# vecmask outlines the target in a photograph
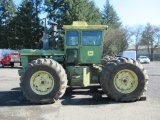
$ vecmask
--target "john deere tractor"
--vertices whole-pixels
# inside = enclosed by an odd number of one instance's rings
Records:
[[[123,58],[108,59],[108,57],[102,58],[103,43],[104,37],[104,32],[108,27],[104,25],[89,25],[85,22],[81,21],[76,21],[71,25],[64,25],[63,27],[65,32],[64,49],[63,51],[56,48],[48,49],[24,49],[20,51],[21,57],[22,69],[19,70],[20,80],[20,86],[23,93],[26,98],[30,101],[36,103],[40,103],[45,104],[54,102],[63,96],[67,87],[71,87],[82,86],[84,87],[97,83],[101,85],[102,89],[107,96],[114,101],[125,102],[135,101],[141,98],[141,97],[146,90],[146,84],[148,80],[148,76],[145,70],[139,62],[130,58]]]

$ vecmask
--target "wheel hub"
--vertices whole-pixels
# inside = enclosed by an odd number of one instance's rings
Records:
[[[51,74],[45,71],[37,71],[39,72],[35,72],[32,76],[30,80],[30,84],[31,88],[36,94],[41,95],[45,95],[51,92],[54,86],[54,80]]]
[[[125,79],[122,81],[125,83],[128,81]]]
[[[138,83],[138,78],[136,74],[132,71],[127,69],[125,69],[120,71],[115,75],[114,80],[114,85],[117,90],[122,93],[126,93],[125,94],[133,92],[137,87]]]
[[[44,81],[41,81],[41,84],[44,84]]]

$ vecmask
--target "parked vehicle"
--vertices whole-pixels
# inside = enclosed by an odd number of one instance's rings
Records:
[[[132,59],[136,60],[136,51],[125,51],[122,53],[122,57],[132,58]]]
[[[18,52],[9,52],[11,53],[7,53],[1,54],[0,61],[1,64],[0,65],[1,67],[8,66],[14,67],[14,63],[20,63],[20,53]]]
[[[0,55],[0,67],[3,67],[2,60],[3,60],[3,56],[1,52]]]
[[[14,67],[14,63],[20,63],[20,53],[18,52],[13,52],[11,53],[10,54],[11,58],[10,56],[11,60],[10,58],[10,64],[13,64]]]
[[[142,63],[148,63],[149,64],[150,63],[150,59],[146,56],[139,56],[138,59],[139,62]]]

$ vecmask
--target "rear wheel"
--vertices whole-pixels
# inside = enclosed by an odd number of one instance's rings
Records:
[[[101,63],[102,65],[106,65],[107,63],[113,59],[113,57],[111,56],[106,55],[106,56],[101,59]]]
[[[28,100],[35,103],[52,103],[54,102],[61,97],[62,97],[65,92],[67,84],[67,77],[65,72],[63,68],[60,64],[53,60],[49,59],[40,59],[32,61],[30,64],[29,63],[26,69],[23,73],[21,77],[21,83],[20,83],[23,94],[27,97]]]
[[[110,61],[104,68],[102,71],[100,80],[103,91],[106,93],[109,98],[116,101],[126,102],[133,101],[140,99],[140,98],[146,90],[146,84],[148,80],[148,76],[145,69],[143,68],[141,64],[134,60],[127,58],[118,58],[120,59]]]

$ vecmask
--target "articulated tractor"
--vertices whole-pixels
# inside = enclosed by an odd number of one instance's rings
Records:
[[[105,30],[107,30],[107,26],[103,25],[89,25],[83,21],[74,21],[72,25],[64,25],[63,28],[65,32],[64,43],[64,50],[58,49],[57,45],[53,46],[53,48],[37,49],[24,49],[20,50],[21,58],[22,68],[18,71],[20,76],[20,86],[23,93],[26,98],[30,101],[34,103],[38,103],[43,104],[53,103],[64,95],[67,87],[86,87],[96,83],[100,85],[104,93],[112,100],[120,102],[127,102],[136,101],[140,99],[146,90],[146,85],[149,79],[146,71],[140,63],[133,59],[129,58],[122,58],[124,57],[110,59],[106,56],[102,57],[104,34]],[[55,26],[52,31],[54,36],[56,32],[55,29],[57,24],[53,23],[53,26]],[[53,40],[55,44],[59,40],[54,40]]]

